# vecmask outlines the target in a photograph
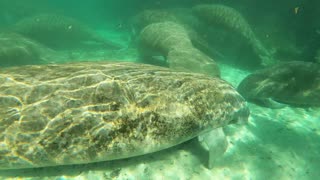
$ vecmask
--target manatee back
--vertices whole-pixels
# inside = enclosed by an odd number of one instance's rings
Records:
[[[149,153],[173,146],[197,136],[201,132],[227,125],[239,119],[248,119],[248,110],[241,96],[227,83],[217,78],[211,78],[204,75],[170,71],[169,69],[149,65],[130,63],[124,63],[88,62],[57,65],[25,66],[9,68],[0,70],[0,137],[0,169],[37,167],[85,163],[124,158]]]

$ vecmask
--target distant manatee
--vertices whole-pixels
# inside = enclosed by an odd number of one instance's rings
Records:
[[[218,28],[222,28],[225,30],[233,32],[228,35],[236,34],[240,37],[244,38],[244,41],[241,41],[243,46],[247,42],[253,51],[259,58],[259,64],[264,66],[268,66],[274,64],[274,60],[270,51],[266,48],[265,48],[263,44],[255,34],[252,28],[249,23],[243,15],[235,9],[231,7],[223,5],[217,4],[201,4],[193,7],[192,10],[195,16],[197,17],[208,25],[208,27]]]
[[[208,56],[196,48],[194,47],[187,31],[183,26],[174,22],[167,22],[154,23],[147,26],[142,30],[140,34],[139,47],[139,51],[142,57],[146,59],[150,59],[149,57],[154,55],[159,54],[165,58],[170,68],[175,70],[182,71],[198,73],[206,74],[215,77],[220,77],[220,71],[218,66],[216,62]]]
[[[288,104],[288,105],[308,107],[313,106],[320,106],[320,65],[316,63],[295,61],[292,61],[276,65],[256,72],[248,76],[242,81],[238,87],[238,90],[243,97],[250,101],[260,105],[275,108],[281,107],[279,103]]]
[[[18,34],[10,32],[0,32],[0,66],[2,67],[19,65],[36,64],[41,64],[46,63],[57,57],[57,53],[53,50],[44,46],[37,42]]]
[[[109,49],[120,49],[121,47],[117,44],[106,39],[98,34],[92,29],[84,24],[80,22],[75,19],[61,15],[51,14],[40,14],[33,16],[24,18],[16,23],[12,28],[13,31],[35,40],[39,42],[52,48],[63,48],[61,49],[70,48],[76,48],[81,47],[87,45],[91,45],[87,43],[89,43],[108,48]]]

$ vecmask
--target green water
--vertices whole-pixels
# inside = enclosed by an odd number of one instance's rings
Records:
[[[320,22],[318,18],[320,14],[319,3],[315,0],[284,1],[216,0],[162,0],[157,1],[145,0],[120,0],[116,1],[96,0],[87,1],[39,0],[0,0],[0,66],[6,68],[27,65],[59,64],[68,62],[91,61],[127,61],[159,65],[175,69],[180,65],[188,72],[203,73],[213,77],[215,69],[210,67],[213,63],[219,67],[222,79],[226,80],[236,88],[246,76],[265,68],[269,68],[282,63],[301,61],[319,66],[320,60]],[[293,103],[277,109],[263,106],[248,99],[248,104],[251,114],[247,123],[227,126],[223,129],[228,142],[228,147],[221,160],[210,170],[207,166],[207,152],[203,150],[195,139],[162,151],[142,156],[116,161],[30,169],[0,170],[0,179],[138,179],[188,179],[192,180],[213,179],[286,179],[320,179],[320,153],[320,104],[307,103],[315,99],[320,101],[320,69],[296,80],[294,71],[290,74],[275,80],[279,84],[271,88],[277,89],[280,85],[291,87],[289,83],[294,78],[296,88],[284,88],[281,93],[297,96],[295,92],[302,89],[314,96],[308,97],[304,96]],[[154,23],[162,23],[168,21],[178,24],[185,30],[179,31],[169,26],[161,26],[144,42],[141,32]],[[206,4],[214,9],[209,16],[202,8],[195,9],[196,5]],[[197,50],[187,56],[169,56],[172,51],[187,52]],[[170,39],[161,44],[157,40],[166,37]],[[188,64],[199,63],[199,68]],[[284,67],[273,71],[280,71],[289,67]],[[0,104],[0,111],[6,105]],[[305,88],[305,84],[314,84]],[[165,44],[176,38],[178,40]],[[152,14],[143,14],[147,11]],[[0,118],[0,122],[5,120]]]

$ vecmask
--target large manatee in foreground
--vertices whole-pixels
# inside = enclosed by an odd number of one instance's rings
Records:
[[[199,74],[171,71],[166,68],[148,65],[131,63],[83,62],[57,65],[24,66],[0,69],[0,169],[13,169],[87,163],[101,161],[125,158],[158,151],[181,143],[195,137],[235,122],[247,120],[249,112],[244,99],[226,82],[218,78],[214,78]],[[210,147],[213,143],[207,143]]]
[[[316,63],[297,61],[288,62],[279,64],[265,69],[260,70],[251,74],[244,79],[238,86],[238,90],[243,97],[249,101],[253,102],[260,105],[269,107],[273,108],[284,107],[280,103],[296,106],[308,107],[311,106],[320,106],[320,65]]]

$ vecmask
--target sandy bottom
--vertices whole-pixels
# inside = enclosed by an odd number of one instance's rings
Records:
[[[62,166],[32,169],[6,170],[0,171],[0,179],[35,179],[44,180],[48,179],[57,180],[76,179],[83,180],[88,179],[93,180],[98,179],[155,180],[179,179],[183,180],[230,179],[269,179],[279,179],[283,180],[290,179],[316,179],[320,177],[320,124],[319,120],[320,114],[320,109],[306,109],[285,107],[287,108],[273,110],[257,106],[253,104],[249,104],[251,111],[251,115],[248,123],[244,125],[234,125],[226,127],[224,130],[227,136],[229,145],[221,161],[217,162],[213,169],[207,169],[207,153],[198,143],[196,139],[190,141],[169,149],[147,155],[121,160],[80,165]],[[221,65],[222,77],[231,83],[235,86],[249,73],[226,65]],[[128,49],[123,51],[111,52],[101,52],[101,54],[94,54],[92,60],[96,60],[99,56],[114,60],[135,60],[136,51]],[[75,56],[77,57],[82,56],[84,59],[91,54],[78,52]]]

